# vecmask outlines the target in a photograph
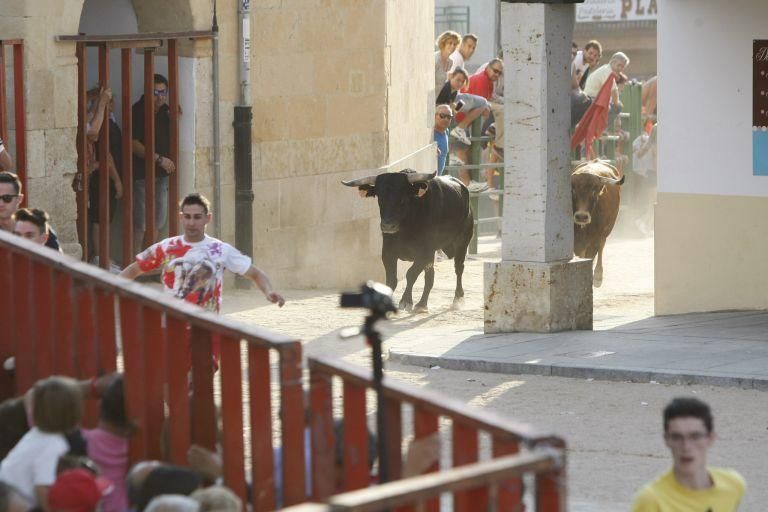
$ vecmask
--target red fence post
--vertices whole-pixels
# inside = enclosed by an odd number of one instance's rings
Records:
[[[99,218],[93,220],[98,222],[99,228],[99,240],[92,241],[98,244],[98,250],[99,266],[104,269],[109,269],[110,263],[110,184],[109,163],[110,147],[109,140],[110,126],[109,111],[110,107],[108,104],[104,113],[104,118],[100,130],[98,142],[99,146],[99,170],[99,188],[98,192]],[[105,43],[98,46],[98,60],[99,82],[101,86],[105,88],[109,87],[110,70],[109,65],[109,49]]]
[[[498,497],[497,501],[498,505],[497,509],[501,512],[523,512],[524,508],[523,503],[523,483],[522,478],[516,478],[503,482],[498,487]],[[515,441],[509,441],[493,438],[493,457],[496,458],[519,453],[519,443]]]
[[[85,43],[79,42],[76,48],[76,54],[78,62],[78,125],[77,136],[78,170],[80,189],[76,192],[77,204],[77,223],[78,237],[83,253],[83,260],[87,261],[89,252],[88,209],[88,180],[87,157],[87,131],[86,126],[87,112],[86,85],[87,77],[87,59]]]
[[[7,104],[6,89],[5,85],[6,81],[5,62],[5,53],[6,43],[0,40],[0,83],[2,86],[0,89],[0,138],[2,138],[5,144],[8,144],[7,108]]]
[[[246,488],[244,468],[243,414],[242,387],[242,376],[240,352],[240,340],[230,337],[221,337],[220,342],[221,366],[220,364],[221,386],[222,432],[227,433],[222,436],[223,463],[224,471],[224,483],[238,495],[244,503],[246,499]]]
[[[27,176],[26,145],[26,113],[24,87],[24,53],[23,44],[19,42],[14,45],[14,91],[15,113],[16,151],[16,171],[22,183],[23,189],[27,189],[28,185]],[[20,206],[26,206],[27,203],[26,196]]]
[[[452,447],[453,463],[453,467],[456,467],[472,463],[477,462],[478,458],[478,433],[476,429],[462,424],[454,420],[453,425]],[[486,486],[468,491],[454,493],[454,509],[458,512],[474,510],[484,510],[488,508],[488,494]]]
[[[75,347],[77,378],[86,379],[96,376],[98,372],[99,350],[96,334],[96,313],[94,291],[91,283],[76,280],[73,289],[75,301],[77,306]],[[92,429],[96,424],[98,419],[98,411],[97,404],[93,401],[86,401],[82,423]]]
[[[378,436],[387,435],[387,454],[389,465],[389,473],[390,481],[394,481],[402,478],[402,419],[401,415],[402,405],[399,401],[385,396],[386,423],[387,429],[386,433],[377,432]]]
[[[565,512],[567,509],[567,502],[566,498],[567,492],[566,476],[565,445],[561,440],[555,447],[562,450],[561,455],[562,458],[560,467],[554,470],[543,473],[536,474],[536,494],[535,499],[537,511],[548,512]]]
[[[131,97],[132,63],[132,51],[129,47],[121,50],[122,112],[122,162],[121,166],[124,192],[123,197],[123,233],[122,262],[125,267],[133,261],[134,251],[133,198],[134,194],[133,185],[133,155],[132,148],[133,126]]]
[[[143,307],[144,365],[145,372],[144,397],[146,412],[147,457],[151,459],[163,459],[163,453],[161,445],[165,420],[164,413],[165,392],[164,392],[167,368],[166,361],[166,331],[164,326],[165,314],[160,310],[147,307]],[[178,421],[188,421],[188,418],[178,418]]]
[[[34,292],[32,296],[32,310],[37,326],[36,352],[35,356],[36,362],[36,379],[54,374],[55,359],[55,341],[53,335],[53,313],[52,268],[41,262],[32,262],[34,281],[32,285]]]
[[[57,328],[57,340],[54,346],[55,362],[55,372],[64,375],[76,375],[75,353],[76,327],[77,322],[75,317],[77,309],[73,288],[73,279],[69,274],[59,271],[54,272],[53,289],[56,290],[54,306],[54,321]]]
[[[427,411],[416,405],[414,408],[414,435],[415,439],[420,439],[434,434],[438,432],[438,417],[432,413]],[[437,512],[439,509],[439,499],[431,499],[426,502],[423,510],[430,512]],[[437,472],[439,469],[439,462],[436,462],[426,470],[426,473]]]
[[[280,350],[280,380],[282,420],[283,491],[283,505],[287,506],[303,502],[307,499],[305,480],[305,449],[304,442],[305,436],[306,416],[304,394],[302,382],[302,361],[301,342],[294,342]]]
[[[212,333],[193,325],[190,333],[192,361],[192,442],[210,450],[216,450],[216,433],[217,429],[213,390],[213,368],[212,345]]]
[[[110,373],[116,371],[116,360],[117,356],[116,337],[115,306],[115,296],[111,291],[100,288],[96,290],[96,335],[98,342],[98,351],[97,374]]]
[[[170,39],[168,42],[168,66],[170,123],[170,158],[176,167],[176,171],[169,176],[169,235],[174,236],[179,232],[178,227],[178,216],[173,214],[179,202],[179,177],[181,170],[179,159],[179,93],[178,62],[177,39]]]
[[[16,327],[16,378],[17,393],[21,394],[31,387],[37,379],[35,358],[37,348],[36,323],[33,312],[33,297],[32,288],[28,285],[32,282],[31,267],[31,260],[19,253],[13,253],[13,289],[17,305],[13,322]]]
[[[332,380],[330,375],[318,370],[310,365],[311,446],[312,450],[312,496],[315,501],[324,501],[335,492],[335,479],[336,481],[334,427],[332,395]]]
[[[166,316],[167,326],[167,346],[168,398],[169,418],[177,418],[181,420],[169,422],[169,431],[170,459],[175,465],[187,465],[187,450],[191,443],[191,409],[189,393],[188,374],[191,363],[190,340],[190,328],[184,320],[173,316]]]
[[[345,380],[343,387],[343,439],[335,439],[336,444],[343,443],[343,491],[349,491],[368,487],[370,480],[370,470],[368,466],[369,449],[367,424],[366,419],[366,387]]]
[[[148,446],[146,409],[143,402],[145,394],[144,388],[145,384],[144,349],[142,306],[133,299],[121,298],[119,304],[121,315],[121,324],[123,348],[125,389],[125,400],[127,415],[133,421],[137,428],[130,441],[129,448],[129,456],[131,464],[147,458]]]
[[[270,363],[270,350],[248,345],[248,366],[251,434],[252,482],[252,504],[255,512],[269,511],[275,509],[274,455],[272,441],[272,423]]]
[[[7,358],[16,355],[16,345],[15,304],[16,297],[10,293],[0,294],[0,325],[6,326],[4,336],[0,336],[0,361],[4,362]],[[4,269],[0,274],[0,290],[13,290],[13,277],[14,273],[12,253],[0,246],[0,266]],[[0,401],[12,397],[16,394],[14,377],[9,373],[2,371],[0,375]]]
[[[145,197],[144,211],[145,231],[144,246],[147,247],[153,244],[157,239],[157,227],[155,219],[156,212],[155,203],[156,190],[155,183],[155,124],[154,101],[154,49],[145,47],[144,54],[144,148]]]

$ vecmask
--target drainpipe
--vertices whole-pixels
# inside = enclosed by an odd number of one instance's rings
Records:
[[[212,90],[213,96],[212,100],[213,104],[212,120],[213,124],[213,170],[214,192],[214,205],[216,212],[213,217],[214,223],[214,230],[217,237],[222,238],[221,225],[221,212],[222,208],[221,195],[221,174],[220,151],[220,114],[219,103],[220,99],[219,84],[219,53],[218,26],[216,8],[216,0],[214,0],[214,5],[212,29],[213,34],[212,47]]]
[[[254,196],[252,178],[252,113],[250,83],[250,0],[238,0],[238,39],[240,66],[239,71],[240,94],[239,103],[234,109],[234,147],[235,155],[234,170],[236,202],[235,209],[235,246],[248,256],[253,256],[253,204]],[[235,283],[237,288],[249,288],[251,283],[248,279],[238,278]]]

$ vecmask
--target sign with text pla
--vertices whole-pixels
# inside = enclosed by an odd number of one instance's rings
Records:
[[[657,20],[658,16],[658,4],[660,0],[587,0],[582,4],[576,6],[576,22],[612,22],[635,21]]]

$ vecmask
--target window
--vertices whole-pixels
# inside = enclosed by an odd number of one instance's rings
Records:
[[[462,35],[470,32],[470,6],[447,6],[445,7],[435,7],[435,36],[447,30],[452,30],[457,32]]]

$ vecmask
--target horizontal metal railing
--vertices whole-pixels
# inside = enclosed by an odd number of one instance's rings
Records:
[[[245,472],[248,465],[252,468],[253,506],[258,512],[275,509],[273,436],[282,440],[283,504],[292,505],[306,500],[304,476],[304,412],[302,382],[302,349],[300,341],[267,330],[238,323],[206,311],[147,286],[127,280],[4,232],[0,232],[0,286],[14,294],[0,294],[0,324],[6,329],[0,340],[0,360],[16,357],[15,380],[0,382],[0,395],[18,395],[33,385],[36,380],[56,373],[85,379],[123,367],[128,414],[138,428],[130,440],[130,460],[162,459],[186,466],[188,449],[193,443],[216,451],[220,432],[225,432],[220,441],[224,472],[224,483],[245,500],[246,495]],[[214,358],[218,347],[221,400],[214,400]],[[281,428],[276,431],[272,410],[281,409]],[[272,379],[270,357],[278,360],[278,376]],[[244,428],[243,411],[249,412],[250,429]],[[246,443],[251,446],[251,463],[245,461]],[[95,410],[91,410],[85,424],[95,421]],[[248,360],[241,366],[241,354]]]
[[[374,386],[369,372],[353,365],[326,357],[314,356],[309,358],[312,443],[312,462],[313,499],[323,501],[336,492],[363,489],[369,486],[368,450],[366,412],[366,391]],[[404,403],[413,407],[413,431],[417,440],[437,433],[440,419],[450,421],[452,430],[451,467],[457,467],[475,463],[479,460],[479,433],[489,434],[492,442],[492,455],[495,459],[519,453],[522,448],[532,449],[547,447],[557,451],[560,458],[564,457],[565,441],[555,435],[496,415],[491,412],[468,408],[466,404],[431,391],[413,387],[385,378],[383,390],[386,406],[387,430],[376,434],[386,438],[388,465],[392,480],[400,480],[402,460],[401,445],[403,440],[402,411]],[[454,485],[454,511],[485,510],[492,499],[499,510],[519,510],[522,505],[523,487],[521,478],[510,474],[508,478],[500,478],[491,485],[490,480],[470,490],[458,482],[464,477],[449,476],[444,479],[427,480],[437,493],[441,485]],[[565,504],[564,464],[556,464],[537,474],[536,497],[542,511],[560,511]],[[343,383],[343,439],[333,439],[332,378],[340,378]],[[344,456],[341,469],[334,466],[335,443],[342,443]],[[435,498],[426,501],[426,510],[439,510],[439,504]],[[384,484],[382,494],[389,496],[389,484]],[[426,473],[439,471],[435,463]],[[379,496],[377,489],[364,496]],[[341,490],[333,484],[339,481],[343,482]],[[330,503],[337,504],[336,497]]]

